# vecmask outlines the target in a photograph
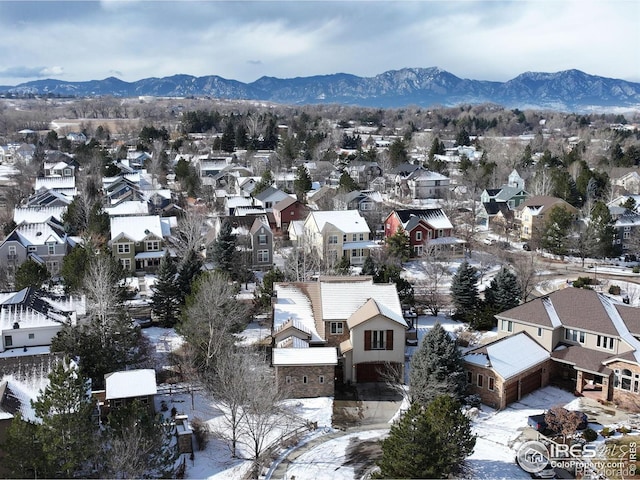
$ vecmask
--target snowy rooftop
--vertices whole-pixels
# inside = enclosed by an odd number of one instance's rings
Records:
[[[297,326],[306,332],[310,333],[313,341],[321,341],[322,339],[318,333],[315,326],[314,317],[310,300],[300,289],[295,286],[276,284],[274,288],[277,296],[277,300],[273,308],[273,327],[275,331],[290,320]]]
[[[168,223],[158,215],[148,216],[132,216],[110,217],[111,241],[124,234],[126,237],[135,241],[140,241],[152,234],[158,238],[162,238],[170,234],[170,227]]]
[[[105,382],[106,400],[137,397],[140,396],[155,395],[157,391],[155,371],[152,369],[139,369],[134,370],[114,372],[105,376]]]
[[[47,242],[64,243],[65,240],[47,223],[26,223],[18,226],[16,231],[23,240],[23,245],[43,245]]]
[[[273,366],[279,366],[304,365],[337,365],[337,351],[335,347],[314,347],[312,348],[277,348],[273,349]]]
[[[52,189],[75,189],[75,177],[40,177],[35,180],[34,190],[37,191],[41,188]]]
[[[322,302],[322,309],[324,320],[343,319],[347,319],[369,299],[374,298],[380,309],[385,309],[389,314],[394,313],[396,317],[402,318],[402,311],[396,288],[394,284],[374,284],[372,280],[361,282],[321,282]]]
[[[549,358],[549,353],[527,335],[523,333],[521,333],[504,338],[486,346],[486,354],[491,366],[502,378],[506,380],[528,369]],[[469,360],[473,363],[483,365],[477,352],[471,352],[465,356],[465,360]]]
[[[141,201],[124,201],[112,207],[105,208],[105,212],[110,216],[144,215],[148,215],[149,211],[147,202]]]
[[[65,212],[67,208],[66,206],[59,206],[55,207],[16,207],[14,210],[14,214],[13,218],[15,223],[19,224],[23,222],[28,223],[43,223],[51,217],[61,220],[62,216]]]
[[[327,224],[331,224],[344,233],[351,233],[370,232],[369,227],[364,219],[357,210],[346,210],[344,211],[321,211],[311,212],[310,215],[317,225],[319,231],[323,230]]]

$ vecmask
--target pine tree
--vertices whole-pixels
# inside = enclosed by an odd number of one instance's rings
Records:
[[[237,236],[232,233],[232,228],[231,223],[226,219],[222,224],[213,248],[213,259],[217,269],[218,269],[229,274],[233,273],[236,254],[236,250]]]
[[[306,167],[303,165],[297,168],[296,177],[294,181],[294,190],[296,194],[298,200],[304,202],[306,198],[306,194],[312,187],[312,180],[310,175]]]
[[[178,319],[180,303],[180,291],[176,289],[177,269],[176,265],[169,256],[165,256],[161,260],[157,273],[157,279],[152,289],[153,293],[151,310],[159,320],[162,326],[169,327],[174,326]]]
[[[179,303],[184,304],[186,299],[191,293],[193,284],[201,272],[203,261],[197,253],[193,250],[189,250],[178,266],[177,269],[176,285],[178,293]]]
[[[455,317],[464,321],[470,321],[476,315],[478,307],[480,303],[477,284],[478,277],[477,270],[467,262],[465,261],[460,266],[452,279],[451,286],[451,293],[452,301],[456,310]]]
[[[15,273],[15,286],[16,290],[21,290],[27,287],[41,288],[43,284],[51,278],[49,272],[45,266],[30,259],[28,259],[19,266]]]
[[[464,396],[467,386],[466,376],[461,355],[455,342],[439,323],[436,323],[432,329],[424,336],[418,349],[411,358],[409,379],[410,383],[410,393],[412,401],[425,405],[440,395],[449,395],[460,401]]]
[[[600,257],[611,257],[618,253],[614,241],[616,231],[614,225],[614,221],[608,208],[604,202],[598,200],[595,204],[591,214],[591,220],[594,224],[594,228],[597,239],[597,250],[595,253]]]
[[[515,307],[519,305],[522,294],[519,284],[515,275],[508,269],[503,267],[492,280],[489,287],[485,291],[485,302],[490,309],[496,313],[502,312]]]
[[[42,422],[37,428],[36,436],[42,447],[48,472],[53,476],[67,478],[82,476],[84,471],[91,463],[97,448],[97,425],[92,418],[95,411],[95,405],[89,392],[90,388],[87,380],[74,365],[65,360],[57,364],[49,375],[49,384],[33,404],[36,417]]]
[[[37,441],[36,433],[38,429],[38,425],[22,418],[19,411],[14,416],[6,433],[5,441],[2,446],[5,455],[3,459],[3,465],[6,470],[7,478],[46,478],[52,476],[52,472],[48,472],[45,462],[45,458],[41,443]]]
[[[382,441],[382,457],[378,464],[380,472],[375,478],[445,478],[458,471],[465,458],[471,454],[475,445],[476,438],[471,432],[471,422],[461,411],[459,403],[447,396],[439,396],[426,407],[414,402],[397,423],[392,425],[388,437]]]
[[[374,259],[371,255],[367,255],[362,266],[361,275],[369,275],[373,276],[376,275],[376,271],[377,271]]]
[[[386,239],[387,248],[390,254],[404,262],[410,258],[411,251],[409,238],[405,231],[400,227],[398,227],[397,231]]]

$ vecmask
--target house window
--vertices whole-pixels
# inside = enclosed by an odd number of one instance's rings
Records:
[[[629,239],[630,237],[630,232],[623,232],[623,239]]]
[[[16,246],[14,245],[12,245],[8,247],[8,254],[11,255],[16,255]]]
[[[359,236],[359,241],[364,241],[364,233],[360,233]]]
[[[352,241],[355,241],[353,242],[357,241],[357,234],[353,233],[355,234],[352,234]]]
[[[347,234],[343,234],[343,243],[346,243],[347,241]]]
[[[324,375],[323,377],[322,375],[318,377],[318,380],[319,384],[324,384]]]
[[[5,343],[5,347],[11,347],[13,344],[12,340],[12,336],[11,335],[7,335],[4,337]]]
[[[353,248],[351,257],[360,257],[364,256],[364,250],[362,249],[354,249]]]
[[[160,242],[157,240],[153,240],[151,241],[147,241],[146,244],[146,251],[159,251],[160,249]]]
[[[307,384],[308,382],[308,378],[306,375],[302,377],[302,382],[303,384]]]
[[[33,340],[35,338],[35,334],[33,333],[29,333],[28,335],[28,339]]]
[[[265,263],[269,262],[269,251],[267,250],[258,250],[257,255],[257,261],[260,263]]]
[[[331,322],[330,325],[330,332],[332,335],[336,335],[343,334],[343,322]]]
[[[258,241],[259,245],[266,245],[267,243],[267,235],[261,234],[262,235],[258,235]]]
[[[124,259],[120,259],[121,264],[124,269],[127,270],[131,270],[131,259],[126,258]]]
[[[415,235],[415,240],[417,241],[421,241],[422,239],[422,231],[417,231]]]
[[[381,330],[375,330],[370,333],[372,334],[371,345],[373,350],[385,350],[385,331]]]
[[[286,376],[285,378],[285,382],[288,386],[289,383],[290,385],[292,381],[291,376]]]
[[[614,387],[624,390],[631,391],[632,387],[632,383],[633,376],[632,372],[628,369],[621,369],[623,370],[615,369],[615,374]]]
[[[504,331],[509,332],[513,332],[513,322],[509,320],[502,320],[501,323],[501,330]]]
[[[467,381],[470,385],[472,382],[472,373],[471,371],[467,371]]]
[[[483,382],[484,376],[482,374],[478,374],[477,379],[477,386],[481,388],[483,387]]]
[[[495,386],[495,379],[492,377],[488,377],[488,390],[493,391]]]
[[[130,246],[132,246],[128,243],[124,244],[117,244],[117,250],[118,254],[129,254],[130,252]]]
[[[33,253],[37,251],[37,247],[35,246],[28,246],[27,250],[29,253]]]
[[[577,330],[571,329],[567,329],[565,332],[565,339],[574,342],[585,343],[585,332]]]
[[[423,252],[423,246],[421,245],[416,245],[413,247],[415,256],[422,256]]]
[[[613,350],[614,348],[614,338],[601,335],[597,335],[597,346],[604,349]]]
[[[48,251],[48,255],[54,255],[55,253],[55,243],[49,242],[48,244],[47,242]]]
[[[540,327],[538,327],[537,330],[537,335],[538,337],[542,337],[543,331],[544,330]]]
[[[334,245],[338,243],[338,236],[336,235],[332,235],[328,237],[328,242],[330,245]]]

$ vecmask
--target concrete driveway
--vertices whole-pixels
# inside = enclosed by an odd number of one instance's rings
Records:
[[[383,425],[389,426],[389,422],[396,414],[403,400],[402,396],[384,384],[376,383],[364,383],[346,387],[341,393],[336,395],[334,402],[332,423],[334,428],[345,429],[364,426]]]

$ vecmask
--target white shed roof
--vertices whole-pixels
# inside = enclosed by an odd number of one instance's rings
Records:
[[[273,348],[273,366],[286,366],[321,365],[337,365],[337,349],[334,347],[314,347],[310,348]]]
[[[138,369],[136,370],[122,371],[110,373],[105,376],[105,400],[137,397],[140,396],[155,395],[157,391],[155,371],[152,369]]]

